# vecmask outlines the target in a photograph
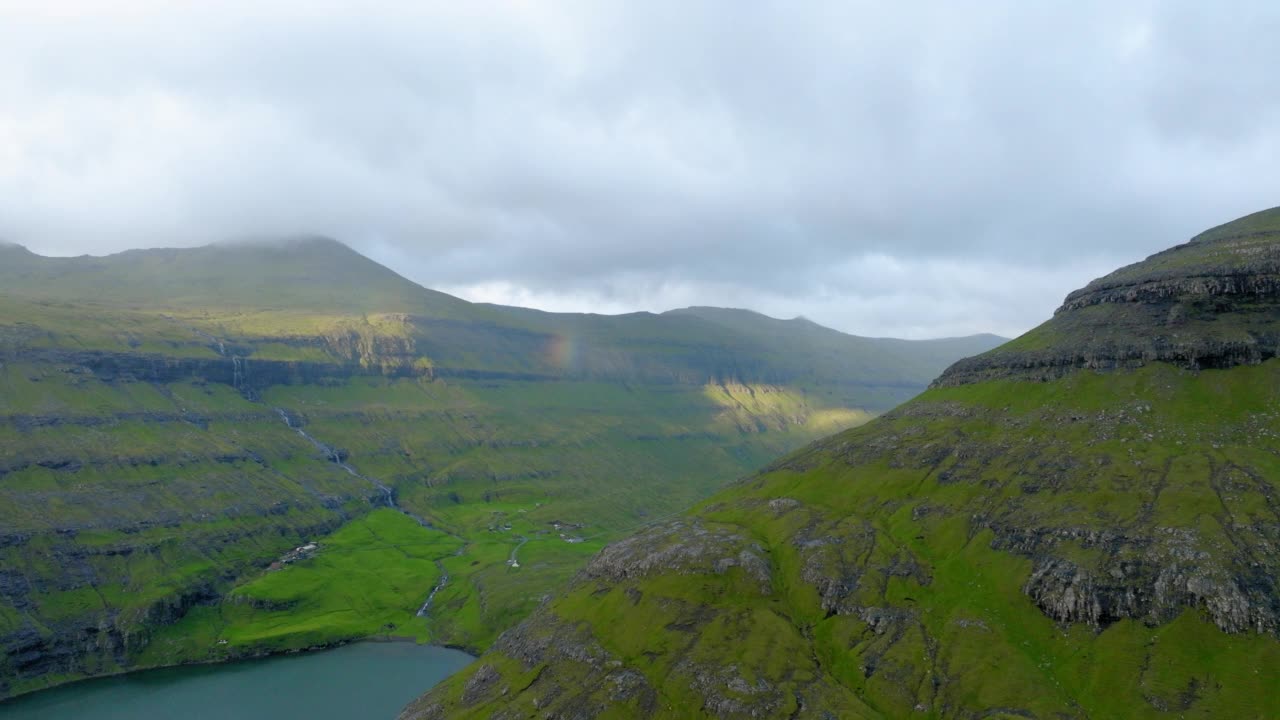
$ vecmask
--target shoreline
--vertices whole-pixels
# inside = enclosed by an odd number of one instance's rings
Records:
[[[410,643],[424,647],[433,647],[462,652],[477,660],[482,651],[453,644],[425,642],[418,642],[414,636],[383,635],[335,641],[303,648],[264,651],[216,659],[194,660],[165,664],[140,666],[77,678],[7,696],[0,698],[0,709],[10,702],[45,692],[94,681],[115,678],[146,672],[189,667],[193,668],[259,661],[298,655],[315,654],[363,643],[377,644],[394,643]]]

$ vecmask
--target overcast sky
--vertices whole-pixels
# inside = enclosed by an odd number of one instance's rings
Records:
[[[1280,4],[1177,2],[698,2],[691,0],[358,3],[296,2],[111,3],[0,0],[0,236],[44,254],[102,254],[133,247],[193,245],[247,235],[319,233],[333,236],[423,284],[471,299],[562,310],[616,312],[702,304],[747,307],[782,317],[800,315],[857,334],[926,337],[989,331],[1014,336],[1046,318],[1066,293],[1098,275],[1247,212],[1280,204]]]

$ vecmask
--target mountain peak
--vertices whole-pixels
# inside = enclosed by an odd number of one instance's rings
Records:
[[[300,234],[298,235],[272,236],[253,236],[231,239],[214,243],[211,247],[230,250],[258,249],[315,252],[338,252],[356,254],[360,254],[348,245],[330,236],[310,234]]]
[[[3,258],[3,267],[11,271],[27,269],[33,262],[38,262],[40,258],[23,245],[0,240],[0,258]]]
[[[106,305],[162,307],[245,307],[352,313],[396,312],[441,317],[464,313],[469,303],[418,285],[337,240],[315,235],[282,237],[249,237],[197,247],[134,249],[106,256],[52,257],[5,252],[5,262],[0,262],[0,285],[15,294],[68,301],[87,299]]]
[[[1280,207],[1252,214],[1201,233],[1189,242],[1151,256],[1143,261],[1120,269],[1068,295],[1058,314],[1096,304],[1114,302],[1165,302],[1171,299],[1220,296],[1271,296],[1280,292],[1280,284],[1257,281],[1280,273]]]
[[[1189,241],[1104,276],[1069,294],[1052,319],[1012,342],[989,353],[957,363],[938,379],[937,385],[953,385],[1000,377],[1045,380],[1079,369],[1105,370],[1140,366],[1157,360],[1196,370],[1258,363],[1280,354],[1280,208],[1273,208],[1209,229]]]
[[[776,319],[759,312],[743,308],[712,306],[702,306],[696,305],[666,311],[661,314],[674,315],[713,316],[726,317],[733,316],[747,318],[754,318],[770,320]]]
[[[1192,238],[1191,243],[1205,243],[1261,236],[1269,236],[1280,235],[1280,206],[1253,213],[1207,230]]]

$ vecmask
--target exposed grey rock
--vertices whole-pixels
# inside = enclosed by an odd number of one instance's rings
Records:
[[[501,680],[501,676],[491,664],[482,664],[466,683],[462,697],[463,703],[469,705],[474,704],[485,696]]]
[[[1100,627],[1123,618],[1139,619],[1153,625],[1170,621],[1187,608],[1201,608],[1220,629],[1227,632],[1276,632],[1280,625],[1273,578],[1266,572],[1243,573],[1232,562],[1222,563],[1200,546],[1202,542],[1193,531],[1160,528],[1153,535],[1132,537],[1105,531],[1083,533],[1060,530],[1041,533],[1037,540],[997,540],[994,546],[1034,557],[1037,563],[1023,589],[1047,615],[1061,622],[1079,622]],[[1057,555],[1056,544],[1069,540],[1085,547],[1104,549],[1105,554],[1097,567],[1087,568]]]
[[[802,505],[799,501],[792,498],[775,498],[768,502],[769,508],[774,511],[777,515],[781,515]]]
[[[822,609],[829,614],[839,614],[851,612],[857,604],[848,600],[857,589],[866,567],[859,562],[859,556],[873,543],[872,532],[869,528],[858,535],[843,537],[830,536],[817,538],[797,537],[795,541],[804,563],[801,572],[801,580],[815,587],[819,595]]]
[[[581,575],[584,579],[603,579],[615,582],[644,577],[650,574],[672,572],[683,574],[723,574],[737,566],[758,582],[763,593],[770,592],[772,577],[771,566],[762,547],[738,533],[719,526],[708,526],[700,521],[674,520],[647,529],[636,535],[608,546],[592,559]]]
[[[544,608],[519,625],[504,633],[493,646],[493,651],[519,661],[528,671],[540,666],[544,668],[521,694],[540,717],[568,720],[594,718],[614,704],[630,703],[647,715],[657,707],[658,695],[642,673],[625,665],[601,646],[586,627],[567,623]],[[479,666],[465,682],[461,700],[463,705],[471,707],[505,697],[511,691],[499,672],[490,664],[486,663]],[[402,720],[424,720],[428,718],[449,717],[449,708],[443,700],[429,694],[401,713]],[[586,670],[586,682],[576,670],[566,677],[557,671],[567,663]],[[525,717],[509,707],[494,716]]]
[[[688,678],[689,687],[703,698],[702,710],[720,718],[742,717],[763,718],[775,717],[786,698],[775,686],[762,678],[757,678],[753,684],[744,679],[735,665],[712,667],[685,661],[675,668],[674,674]]]
[[[595,669],[605,668],[607,663],[614,659],[595,639],[588,629],[567,623],[545,609],[541,609],[532,616],[534,621],[523,623],[503,633],[494,644],[494,649],[521,662],[527,668],[555,660],[571,660]]]
[[[864,607],[857,609],[857,616],[866,623],[875,634],[881,635],[899,628],[905,623],[914,619],[914,612],[910,610],[890,607]]]

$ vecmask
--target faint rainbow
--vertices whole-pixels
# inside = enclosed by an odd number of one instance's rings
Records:
[[[571,335],[558,334],[549,339],[545,347],[544,353],[548,363],[558,368],[567,370],[576,369],[580,358],[580,345],[576,338]]]

